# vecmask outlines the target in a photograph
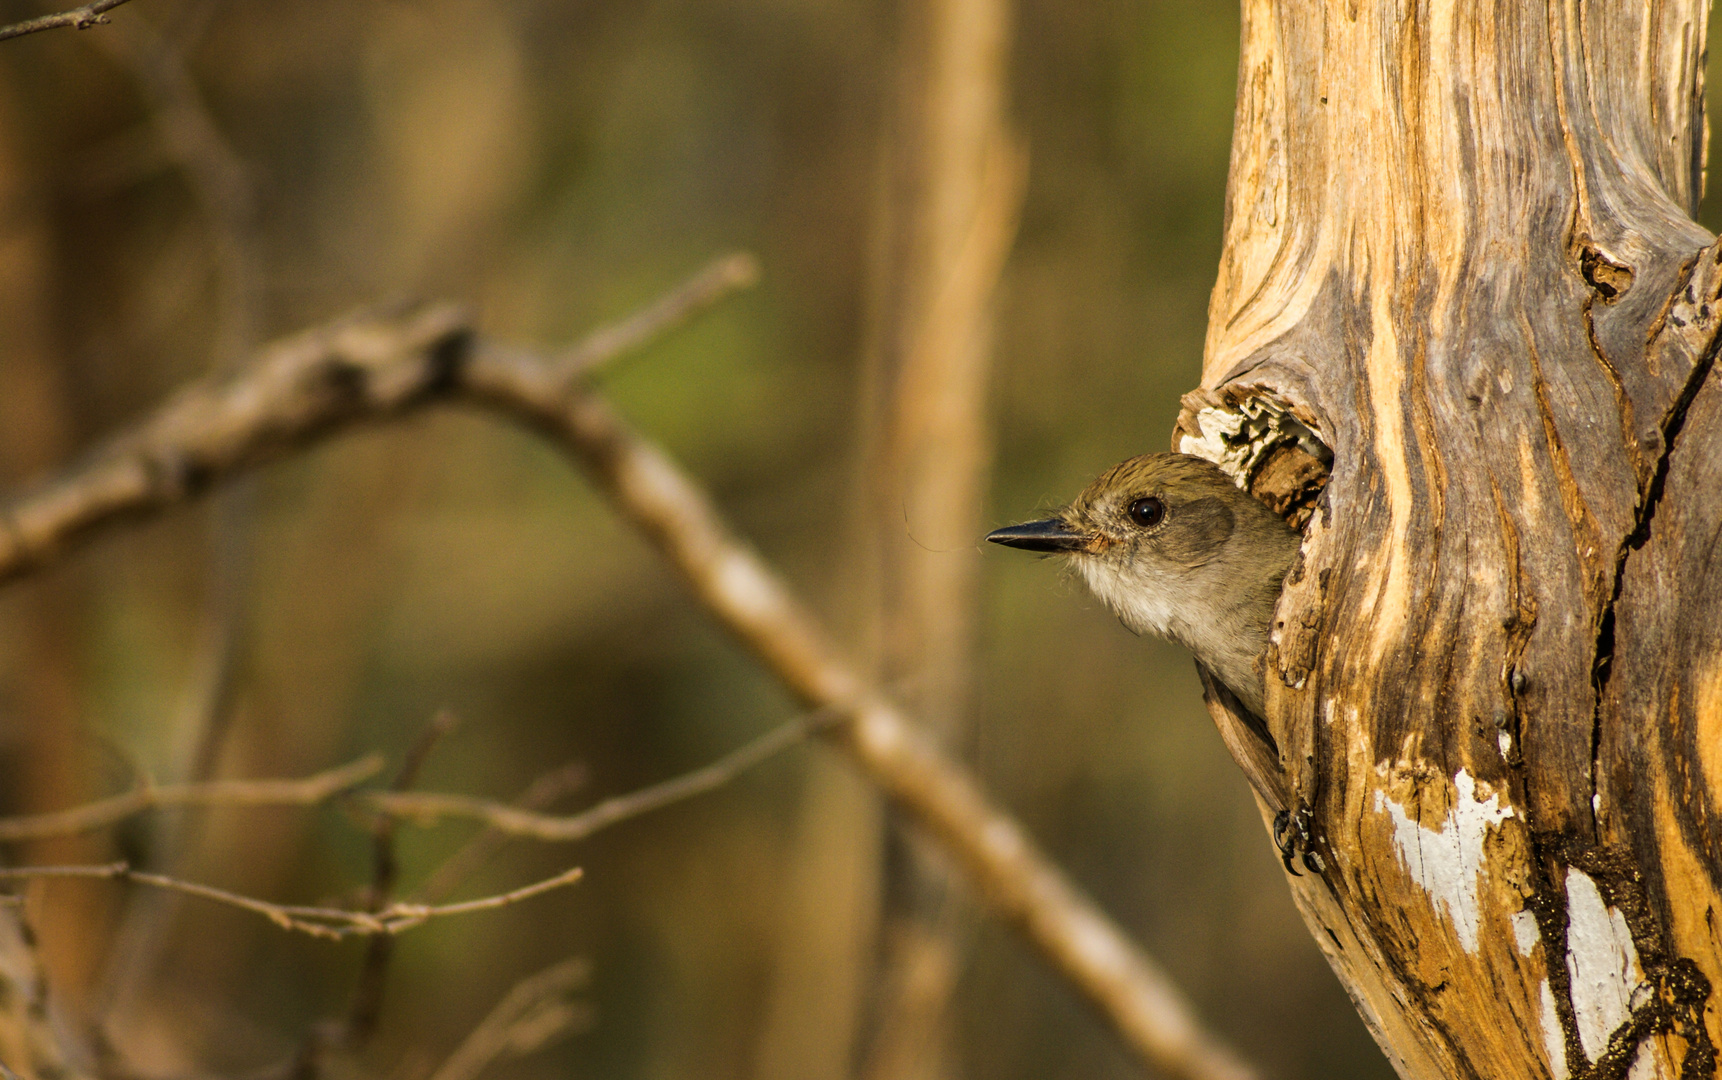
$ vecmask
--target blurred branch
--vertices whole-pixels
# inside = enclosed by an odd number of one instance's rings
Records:
[[[504,1053],[517,1058],[588,1022],[590,1013],[567,1000],[570,994],[584,985],[589,976],[589,966],[583,958],[569,958],[518,982],[432,1076],[429,1080],[473,1080]]]
[[[124,4],[130,0],[93,0],[95,1],[70,10],[26,20],[0,27],[0,41],[6,40],[50,29],[69,26],[82,30],[110,22],[105,13]]]
[[[583,812],[564,816],[544,814],[496,802],[454,794],[401,792],[367,792],[361,797],[373,808],[390,816],[407,818],[422,824],[446,817],[478,819],[502,835],[549,841],[573,841],[620,822],[725,785],[745,771],[837,721],[836,713],[826,710],[792,720],[706,766],[661,783],[602,801]]]
[[[348,764],[301,779],[232,780],[157,786],[147,784],[135,790],[71,809],[27,816],[0,818],[0,843],[83,833],[107,827],[145,810],[186,806],[308,806],[318,804],[375,776],[384,766],[382,757],[372,754]]]
[[[1200,1024],[1172,981],[1034,845],[1012,818],[990,804],[976,782],[842,656],[771,569],[734,535],[703,491],[658,448],[630,429],[603,399],[566,371],[526,352],[475,340],[459,308],[435,304],[395,314],[358,317],[308,331],[265,349],[256,361],[227,377],[196,382],[136,428],[0,513],[0,581],[49,564],[72,542],[98,528],[187,501],[214,482],[299,445],[435,401],[472,403],[530,427],[570,451],[615,503],[672,561],[709,612],[732,629],[805,704],[840,717],[830,735],[866,773],[946,845],[985,893],[994,911],[1021,929],[1060,973],[1084,994],[1143,1058],[1168,1075],[1198,1080],[1243,1080],[1257,1073]],[[375,925],[382,916],[342,912],[351,925]],[[678,310],[661,315],[660,330],[688,314]]]
[[[485,864],[511,837],[501,829],[488,826],[433,871],[413,895],[422,902],[435,902],[453,891],[459,884]],[[531,811],[545,809],[585,785],[588,770],[583,762],[574,762],[549,771],[536,778],[512,804],[515,809]]]
[[[549,815],[533,809],[460,794],[407,791],[434,737],[446,732],[445,712],[413,750],[388,791],[350,792],[380,771],[384,760],[377,754],[301,780],[233,780],[148,787],[71,809],[24,817],[0,818],[0,842],[33,839],[95,831],[146,810],[172,806],[311,806],[346,792],[380,816],[373,827],[374,871],[366,902],[371,909],[384,907],[397,879],[392,839],[398,818],[424,825],[446,817],[479,820],[500,838],[523,838],[563,842],[583,839],[607,827],[724,786],[744,772],[836,722],[836,714],[824,711],[795,718],[699,769],[602,802],[574,815]],[[531,803],[558,797],[584,779],[584,769],[563,767],[540,779],[524,796]]]
[[[395,944],[392,935],[375,935],[367,943],[365,956],[356,979],[346,1018],[338,1027],[338,1042],[350,1050],[362,1046],[374,1035],[380,1018],[389,965]],[[373,879],[366,898],[366,909],[375,912],[385,911],[393,895],[399,871],[395,842],[397,821],[380,815],[372,824],[373,860]],[[437,713],[409,750],[391,786],[393,792],[404,792],[412,787],[435,746],[458,723],[455,714],[445,708]]]
[[[208,485],[338,429],[388,417],[433,400],[455,400],[473,393],[461,376],[472,333],[464,309],[447,303],[351,316],[275,342],[238,370],[195,381],[135,428],[93,451],[84,461],[0,508],[0,585],[55,562],[86,533],[126,518],[152,513],[203,494]],[[660,336],[758,276],[751,255],[735,254],[720,259],[655,304],[613,328],[595,333],[552,365],[535,359],[510,371],[502,392],[523,393],[535,410],[552,406],[572,383],[651,338]],[[507,400],[487,402],[508,413]]]
[[[571,380],[638,349],[657,339],[668,329],[680,324],[734,292],[754,285],[760,276],[758,262],[751,253],[737,252],[717,259],[686,282],[626,319],[599,329],[551,361],[550,367],[559,378]]]
[[[0,867],[0,880],[74,877],[122,880],[197,897],[260,914],[279,927],[332,941],[354,936],[401,933],[435,918],[499,909],[576,882],[583,876],[583,868],[575,867],[554,876],[505,893],[444,905],[393,903],[375,912],[318,906],[280,905],[202,884],[133,869],[122,861],[95,865]]]
[[[1013,0],[930,0],[896,6],[899,79],[882,152],[884,187],[874,217],[873,303],[863,382],[860,520],[850,544],[868,611],[862,658],[875,679],[911,682],[919,691],[905,703],[946,749],[973,751],[975,624],[981,557],[976,545],[994,449],[987,404],[994,365],[994,313],[1002,274],[1017,233],[1027,178],[1026,153],[1008,118]],[[955,868],[924,844],[895,829],[886,833],[879,863],[885,878],[874,984],[854,1074],[861,1080],[941,1080],[953,1074],[950,1000],[965,965],[976,912],[971,899],[954,887]]]
[[[169,159],[183,176],[208,228],[216,262],[215,278],[221,299],[215,354],[216,367],[230,367],[240,362],[257,341],[263,273],[257,238],[257,200],[251,170],[223,133],[185,61],[177,42],[144,19],[133,19],[117,33],[93,40],[131,74],[147,107],[149,120]]]
[[[56,562],[71,544],[99,526],[161,510],[201,494],[214,482],[334,429],[396,413],[445,392],[469,331],[464,314],[452,305],[433,305],[391,317],[387,315],[342,320],[275,343],[238,371],[193,382],[142,422],[37,489],[0,508],[0,582]]]

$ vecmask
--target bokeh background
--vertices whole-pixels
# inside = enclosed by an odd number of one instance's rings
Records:
[[[135,0],[107,27],[0,43],[0,474],[16,487],[258,343],[373,300],[425,295],[469,300],[488,333],[552,347],[622,315],[730,249],[756,253],[763,282],[604,377],[625,414],[672,449],[843,634],[862,622],[850,560],[881,161],[901,57],[903,7],[886,0]],[[686,598],[656,557],[551,449],[486,418],[439,411],[341,440],[271,468],[215,500],[88,546],[58,569],[0,591],[0,808],[53,809],[123,789],[135,775],[299,776],[378,749],[398,761],[441,707],[463,721],[429,756],[421,787],[509,798],[548,768],[578,762],[586,779],[570,808],[691,769],[793,714],[791,701]],[[807,1079],[853,1075],[870,1036],[891,821],[842,759],[808,744],[718,791],[565,848],[510,845],[462,894],[503,890],[579,862],[584,883],[503,911],[430,924],[398,940],[376,1039],[339,1067],[349,1074],[420,1080],[519,978],[568,955],[590,961],[581,1030],[491,1071],[518,1077]],[[1236,72],[1237,9],[1226,2],[1021,0],[1009,49],[1008,110],[1029,162],[1019,231],[996,296],[986,528],[1025,519],[1126,455],[1165,448],[1180,393],[1198,382],[1207,293],[1216,269]],[[1391,1076],[1294,912],[1251,798],[1206,718],[1192,665],[1175,647],[1133,637],[1051,564],[992,549],[980,554],[972,729],[959,749],[1047,849],[1172,972],[1211,1024],[1281,1079]],[[101,1025],[142,1075],[249,1075],[293,1054],[312,1025],[345,1009],[363,947],[287,936],[252,915],[98,885],[54,884],[31,896],[44,956],[65,1015]],[[370,842],[347,814],[329,809],[154,815],[103,836],[18,847],[11,861],[131,860],[285,902],[350,901],[370,876]],[[1110,1034],[1012,933],[980,915],[957,922],[960,951],[941,1074],[994,1080],[1141,1076]],[[473,832],[451,825],[401,834],[402,883],[419,883]],[[974,558],[977,537],[928,534],[905,510],[897,543]]]

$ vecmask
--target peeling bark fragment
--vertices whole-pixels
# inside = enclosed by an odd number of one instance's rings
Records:
[[[1301,530],[1319,502],[1332,467],[1333,454],[1321,438],[1315,420],[1263,387],[1229,385],[1218,395],[1201,392],[1186,394],[1173,442],[1175,449],[1218,463],[1243,487]]]

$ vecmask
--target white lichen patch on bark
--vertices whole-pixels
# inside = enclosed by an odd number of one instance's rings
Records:
[[[1632,1066],[1627,1075],[1627,1080],[1671,1080],[1671,1074],[1663,1066],[1661,1056],[1653,1052],[1656,1040],[1648,1040],[1640,1044],[1640,1048]]]
[[[1540,939],[1540,930],[1534,913],[1529,910],[1522,910],[1513,914],[1512,921],[1516,944],[1520,954],[1529,957]]]
[[[1512,806],[1501,805],[1499,794],[1490,794],[1487,800],[1477,800],[1475,780],[1462,768],[1453,780],[1454,799],[1438,829],[1429,829],[1379,789],[1375,794],[1375,809],[1391,815],[1398,858],[1412,879],[1442,907],[1453,924],[1456,938],[1463,950],[1474,955],[1479,947],[1479,922],[1478,879],[1483,870],[1483,848],[1488,832],[1514,813]]]
[[[1538,990],[1538,1024],[1551,1077],[1555,1080],[1566,1080],[1571,1075],[1566,1060],[1565,1038],[1556,1000],[1549,979],[1541,978]],[[1529,958],[1542,940],[1540,927],[1534,912],[1527,909],[1512,913],[1511,922],[1515,944],[1520,955]]]
[[[1643,973],[1624,913],[1606,905],[1594,880],[1579,870],[1568,869],[1566,884],[1568,911],[1567,966],[1571,981],[1571,997],[1581,1045],[1588,1059],[1595,1061],[1607,1048],[1611,1034],[1629,1019],[1635,992],[1643,981]],[[1655,1070],[1642,1075],[1657,1076]],[[1640,1076],[1637,1067],[1631,1075]]]
[[[1549,981],[1545,977],[1540,984],[1540,1025],[1550,1070],[1554,1080],[1566,1080],[1571,1074],[1566,1062],[1565,1043],[1556,1001]]]

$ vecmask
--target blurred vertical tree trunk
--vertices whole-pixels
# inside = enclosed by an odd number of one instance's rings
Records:
[[[76,441],[74,392],[54,318],[60,313],[48,287],[56,278],[55,240],[42,209],[50,198],[23,117],[31,101],[8,77],[0,88],[0,226],[0,402],[0,483],[10,489],[60,463]],[[5,794],[0,814],[39,811],[75,804],[93,794],[88,756],[94,745],[82,723],[78,662],[78,619],[83,583],[78,575],[61,574],[21,585],[0,610],[0,753],[4,760]],[[81,1019],[87,992],[104,958],[106,926],[112,915],[112,892],[100,883],[67,881],[40,885],[34,912],[45,964],[70,1019]],[[41,863],[95,862],[112,855],[105,837],[77,836],[30,843],[17,857]],[[9,945],[14,928],[3,927],[0,935]],[[7,1025],[8,1050],[13,1046],[11,1024]]]
[[[1289,577],[1269,655],[1269,715],[1284,775],[1257,785],[1270,808],[1307,809],[1321,871],[1291,881],[1306,922],[1403,1077],[1714,1077],[1722,932],[1722,378],[1714,373],[1722,316],[1722,249],[1691,219],[1703,184],[1705,5],[1697,0],[1484,5],[1246,0],[1225,249],[1211,305],[1203,388],[1186,398],[1177,445],[1225,461],[1271,502],[1312,510],[1301,567]]]
[[[248,167],[227,142],[186,62],[179,33],[163,33],[141,18],[116,25],[116,32],[87,39],[127,75],[147,113],[147,130],[197,205],[211,272],[212,368],[233,370],[258,343],[263,307],[263,270],[257,248],[256,198]],[[212,778],[240,710],[239,694],[250,620],[258,479],[247,477],[217,493],[207,519],[209,565],[200,636],[185,704],[172,715],[168,750],[155,778],[172,782]],[[138,1012],[147,1017],[137,1025],[146,1032],[167,1030],[160,1017],[176,1015],[156,983],[177,924],[185,923],[185,897],[147,892],[126,899],[110,940],[99,989],[109,1034],[119,1038]],[[209,853],[210,837],[199,820],[168,815],[152,824],[151,845],[165,856],[162,867],[178,871]]]
[[[898,6],[899,60],[894,107],[887,116],[874,228],[873,306],[864,378],[862,506],[856,560],[868,609],[865,633],[878,678],[899,693],[954,751],[968,742],[978,534],[992,448],[987,411],[994,295],[1014,234],[1026,163],[1007,121],[1007,65],[1011,20],[1007,0],[937,0]],[[860,1075],[877,1080],[947,1076],[947,1004],[961,965],[969,916],[942,860],[896,828],[886,832],[880,968],[860,1059]]]

